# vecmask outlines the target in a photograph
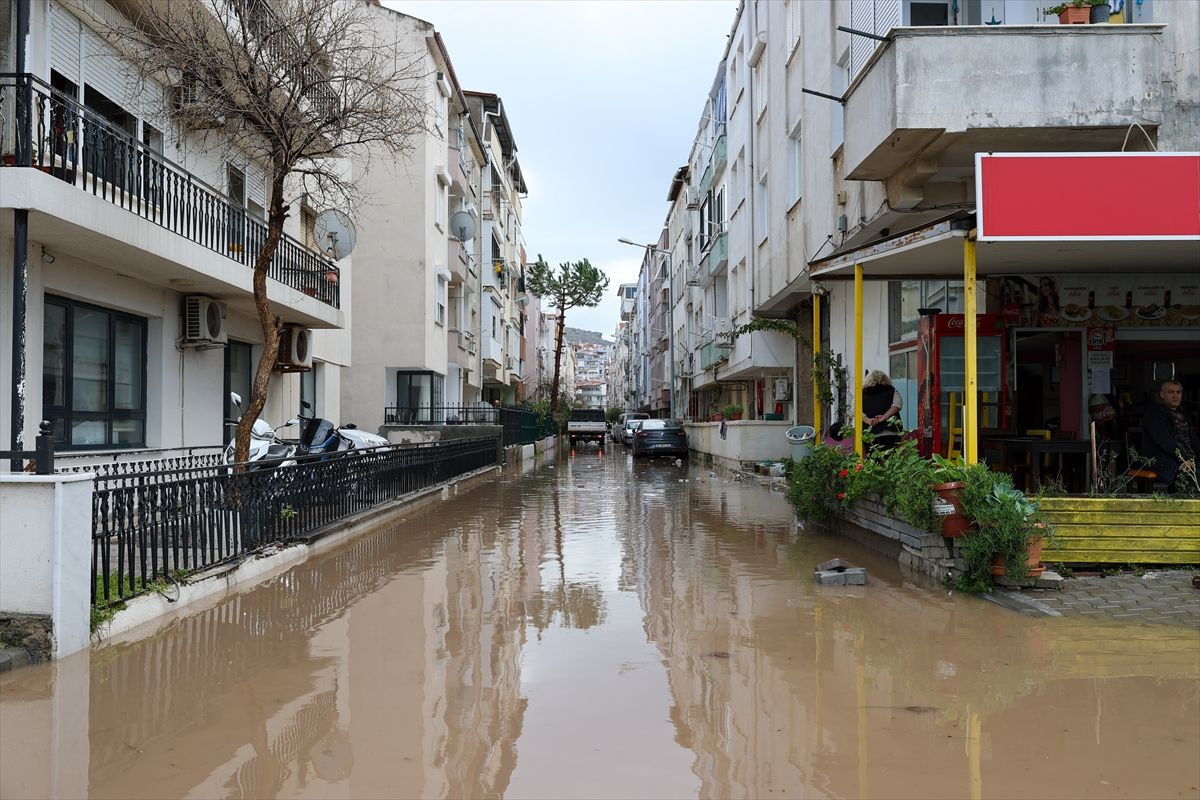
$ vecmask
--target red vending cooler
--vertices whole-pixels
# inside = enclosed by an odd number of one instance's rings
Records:
[[[918,323],[917,371],[921,378],[918,387],[918,432],[921,452],[926,456],[936,453],[948,455],[961,453],[963,409],[965,405],[964,317],[960,314],[922,315]],[[1007,428],[1010,414],[1007,387],[1007,352],[1004,322],[998,314],[979,314],[976,319],[977,351],[977,386],[979,394],[979,415],[981,428],[994,430]]]

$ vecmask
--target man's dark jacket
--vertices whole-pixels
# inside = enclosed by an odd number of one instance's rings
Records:
[[[1155,403],[1146,408],[1142,420],[1143,434],[1141,455],[1153,460],[1153,470],[1158,474],[1159,480],[1169,485],[1174,482],[1180,463],[1175,453],[1178,448],[1174,419],[1169,409],[1161,403]],[[1200,439],[1189,423],[1188,432],[1194,453],[1200,452]]]

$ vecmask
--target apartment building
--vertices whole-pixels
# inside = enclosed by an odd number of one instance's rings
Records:
[[[0,398],[0,439],[8,444],[18,423],[28,449],[43,418],[51,422],[59,451],[168,449],[222,444],[230,436],[224,419],[236,414],[225,400],[232,389],[246,397],[263,342],[252,296],[253,263],[265,234],[264,218],[271,167],[207,131],[204,137],[182,129],[174,114],[181,100],[179,87],[140,78],[133,55],[102,32],[129,23],[105,0],[51,0],[26,3],[28,23],[17,2],[0,2],[0,184],[0,349],[0,384],[18,389]],[[286,329],[279,362],[263,417],[275,423],[298,414],[302,397],[322,416],[340,419],[340,375],[349,358],[343,342],[311,332],[340,331],[347,321],[349,258],[336,263],[315,240],[311,226],[320,209],[302,206],[291,218],[268,277],[268,299]],[[13,292],[14,273],[24,279],[25,296]],[[19,380],[13,352],[24,357],[24,377]],[[14,334],[14,315],[23,312],[26,324]]]
[[[480,306],[482,371],[484,400],[491,402],[512,402],[520,395],[522,341],[524,334],[524,308],[530,302],[524,279],[525,245],[522,229],[522,201],[527,189],[518,158],[514,136],[502,100],[498,95],[480,92],[466,92],[471,117],[480,133],[485,159],[481,180],[482,220],[480,235],[481,259],[484,265]]]
[[[403,52],[422,54],[423,89],[429,116],[426,132],[404,158],[378,152],[356,166],[369,204],[360,210],[361,245],[356,253],[356,272],[352,286],[358,309],[353,318],[355,367],[345,377],[342,399],[346,412],[363,428],[374,430],[381,425],[444,421],[456,407],[483,400],[484,386],[480,334],[484,264],[481,252],[480,173],[487,168],[487,154],[443,41],[431,23],[381,7],[371,9],[379,27]]]
[[[764,85],[768,100],[760,124],[773,156],[787,155],[788,179],[769,193],[768,245],[781,235],[787,258],[768,258],[757,274],[756,314],[797,318],[808,331],[811,303],[821,306],[820,346],[846,363],[849,386],[821,418],[824,424],[849,416],[855,376],[875,368],[888,372],[903,396],[905,428],[918,429],[923,450],[955,455],[963,445],[964,378],[953,360],[962,358],[961,316],[973,300],[979,333],[977,432],[1020,433],[1039,428],[1087,448],[1089,408],[1095,395],[1125,396],[1129,431],[1163,377],[1186,377],[1193,401],[1199,399],[1200,349],[1194,308],[1198,301],[1196,239],[1056,240],[1052,234],[1028,241],[973,243],[981,222],[977,159],[990,154],[1047,154],[1044,173],[1063,161],[1054,154],[1194,153],[1200,149],[1200,60],[1193,45],[1200,36],[1200,5],[1174,2],[1115,3],[1092,25],[1065,25],[1038,3],[935,2],[906,0],[840,2],[827,10],[795,1],[743,5],[732,47],[762,54],[746,61],[750,82]],[[942,379],[923,393],[921,346],[941,352],[942,363],[923,366]],[[1088,329],[1100,330],[1109,355],[1087,365]],[[1132,209],[1121,195],[1095,198],[1113,206],[1109,219],[1127,219]],[[1106,78],[1089,84],[1072,77],[1103,72]],[[1169,368],[1155,353],[1172,352]],[[856,272],[862,300],[855,303]]]
[[[1196,152],[1200,143],[1198,59],[1192,44],[1200,27],[1200,6],[1190,3],[1113,3],[1111,18],[1088,25],[1061,25],[1037,3],[930,0],[841,0],[829,3],[747,1],[740,5],[701,116],[688,161],[671,180],[665,249],[671,254],[677,388],[688,393],[687,416],[699,422],[728,404],[742,405],[750,421],[814,422],[823,428],[851,414],[855,376],[874,368],[890,373],[904,399],[905,426],[918,427],[918,308],[960,315],[966,310],[964,239],[977,226],[976,153]],[[1117,380],[1141,404],[1165,368],[1149,356],[1154,347],[1172,350],[1172,375],[1200,375],[1200,354],[1194,348],[1195,241],[1180,242],[980,245],[972,295],[980,314],[1006,318],[1005,331],[984,346],[1027,357],[980,377],[983,426],[1013,430],[1065,424],[1064,434],[1086,440],[1087,404],[1096,386],[1115,391]],[[1057,334],[1066,336],[1071,384],[1066,401],[1017,408],[1017,373],[1049,386]],[[955,452],[949,432],[962,417],[963,387],[952,382],[925,404],[943,432],[929,451]],[[1113,330],[1117,364],[1099,376],[1083,367],[1085,317]],[[846,371],[830,370],[833,399],[814,416],[813,345]],[[723,337],[728,330],[765,317],[795,322],[799,338],[770,330]],[[1055,301],[1088,313],[1042,315],[1029,312],[1053,286]],[[1080,92],[1078,75],[1097,75],[1114,62],[1130,66]],[[1106,318],[1093,298],[1120,298]],[[1134,279],[1126,272],[1131,264],[1145,264],[1149,275]],[[1121,197],[1112,197],[1114,219],[1127,216]],[[1163,315],[1137,321],[1134,307]],[[739,455],[772,449],[765,439]],[[787,453],[782,436],[774,436],[777,457]],[[855,303],[855,265],[861,279],[861,300]],[[705,432],[696,430],[692,439],[705,449]],[[929,65],[955,64],[949,76]],[[744,421],[729,438],[748,432]],[[1048,325],[1062,331],[1023,330]]]

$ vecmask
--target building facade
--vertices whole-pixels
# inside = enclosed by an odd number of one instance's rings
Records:
[[[232,434],[225,421],[238,413],[227,401],[230,390],[247,397],[263,341],[252,294],[253,262],[264,235],[271,167],[231,145],[181,129],[174,115],[179,88],[140,77],[135,54],[104,32],[130,24],[109,2],[31,2],[25,63],[17,63],[16,3],[5,0],[0,6],[0,100],[0,282],[5,288],[0,306],[0,381],[6,388],[0,401],[0,438],[8,444],[18,415],[26,449],[31,447],[41,419],[51,422],[59,451],[162,450],[223,444]],[[318,211],[302,205],[290,219],[268,281],[268,299],[285,327],[285,340],[263,417],[275,424],[299,413],[302,398],[320,415],[340,419],[340,373],[348,362],[348,348],[339,338],[312,334],[343,329],[349,308],[349,258],[337,263],[321,251],[311,227]],[[15,386],[14,337],[24,357],[25,373],[16,408],[7,387]],[[26,326],[14,336],[14,310],[23,302]],[[14,272],[25,275],[27,295],[13,296]]]

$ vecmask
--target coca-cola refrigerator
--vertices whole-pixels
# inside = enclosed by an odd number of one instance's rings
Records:
[[[962,429],[965,398],[964,316],[960,314],[922,314],[918,322],[917,372],[919,376],[917,420],[920,451],[926,456],[936,453],[944,455],[962,451]],[[1004,320],[997,314],[978,314],[976,318],[977,358],[977,388],[979,395],[980,429],[1001,430],[1008,428],[1011,413],[1007,385],[1007,350]]]

